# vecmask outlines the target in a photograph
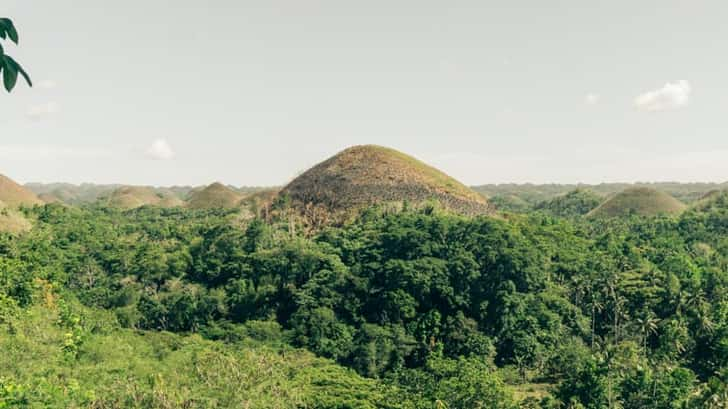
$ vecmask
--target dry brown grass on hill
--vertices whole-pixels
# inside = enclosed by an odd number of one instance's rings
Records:
[[[216,182],[208,186],[203,189],[192,192],[187,202],[187,207],[195,209],[233,208],[238,207],[243,196],[225,185]]]
[[[25,188],[9,178],[3,175],[0,175],[0,200],[5,203],[5,205],[11,208],[16,208],[22,206],[30,206],[43,204],[43,201],[38,198],[33,192]]]
[[[132,209],[146,205],[152,205],[157,203],[160,199],[150,188],[138,186],[124,186],[113,191],[108,199],[108,206],[124,209]]]
[[[18,211],[10,208],[1,201],[0,202],[0,232],[6,233],[17,234],[30,230],[32,228],[32,224]]]
[[[51,193],[43,193],[39,195],[38,194],[38,198],[47,204],[62,203],[64,203],[57,196]]]
[[[157,204],[157,206],[165,208],[183,207],[186,203],[178,197],[174,195],[164,195]]]
[[[277,188],[270,188],[272,189],[267,189],[245,195],[240,202],[241,206],[245,207],[257,216],[266,218],[272,205],[277,198],[281,190]]]
[[[106,201],[109,206],[127,210],[145,206],[172,207],[180,206],[184,203],[171,193],[167,193],[155,192],[152,188],[141,186],[124,186],[112,192]]]
[[[686,209],[686,205],[676,199],[668,194],[654,189],[642,187],[636,187],[627,189],[615,195],[608,199],[598,207],[591,211],[587,216],[595,218],[614,217],[619,217],[632,215],[649,216],[661,214],[668,214],[673,215],[678,214]]]
[[[392,149],[378,146],[366,145],[349,148],[308,170],[285,187],[282,192],[297,203],[323,205],[332,210],[349,209],[374,204],[390,202],[410,202],[414,204],[435,200],[446,208],[466,214],[480,214],[492,212],[492,208],[484,197],[442,172],[412,157]]]

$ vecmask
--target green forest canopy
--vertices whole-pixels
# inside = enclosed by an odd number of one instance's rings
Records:
[[[3,235],[0,240],[0,342],[3,352],[0,362],[0,407],[183,407],[358,408],[487,408],[724,407],[728,390],[728,199],[723,193],[710,204],[679,215],[599,220],[536,213],[502,218],[456,216],[431,205],[417,210],[368,209],[346,224],[304,236],[281,202],[271,218],[241,222],[235,210],[206,210],[143,208],[125,212],[97,205],[75,208],[49,204],[22,210],[35,227],[21,236]]]

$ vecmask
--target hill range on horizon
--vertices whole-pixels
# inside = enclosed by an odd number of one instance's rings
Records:
[[[282,189],[295,197],[301,196],[308,187],[302,189],[302,184],[311,182],[310,178],[317,178],[317,182],[350,181],[360,187],[364,185],[362,178],[374,177],[374,184],[394,186],[407,184],[410,177],[432,184],[433,192],[453,194],[461,199],[480,201],[480,197],[473,195],[472,190],[497,203],[507,203],[507,207],[521,203],[534,205],[578,189],[588,190],[605,197],[615,194],[632,187],[643,187],[663,191],[686,203],[696,201],[709,192],[728,189],[728,182],[693,182],[659,181],[582,183],[494,183],[466,186],[437,169],[394,149],[373,145],[357,145],[349,148],[305,171],[288,183],[279,185],[247,185],[239,186],[217,182],[211,183],[215,190],[229,190],[234,195],[243,197],[257,192]],[[211,185],[134,185],[119,183],[100,183],[86,182],[77,184],[58,181],[49,183],[29,182],[22,185],[37,196],[42,197],[44,202],[58,201],[68,204],[92,203],[107,197],[120,188],[133,187],[149,189],[155,193],[186,200],[199,191]],[[323,197],[324,192],[316,192],[319,199],[333,204],[334,197]],[[378,163],[367,164],[371,159]],[[355,201],[360,199],[348,198]],[[321,169],[328,166],[328,170]]]
[[[169,207],[186,207],[194,209],[229,209],[247,207],[259,208],[268,206],[278,199],[290,200],[292,205],[300,209],[312,205],[335,212],[340,212],[382,203],[419,204],[432,200],[451,210],[464,214],[489,214],[499,211],[522,213],[539,209],[559,215],[576,213],[581,214],[619,216],[633,213],[644,214],[675,213],[713,193],[726,190],[728,183],[700,183],[654,182],[584,184],[490,184],[468,187],[437,169],[411,156],[390,148],[374,145],[356,145],[344,150],[305,171],[284,186],[263,187],[243,186],[239,187],[216,182],[203,186],[142,186],[115,184],[26,183],[23,187],[6,177],[0,180],[0,198],[9,208],[44,203],[61,203],[69,205],[100,204],[125,210],[146,206]],[[27,228],[27,223],[16,214],[6,224],[16,230]]]
[[[579,189],[591,191],[603,197],[607,197],[632,187],[643,187],[656,189],[667,193],[687,204],[699,200],[708,193],[728,189],[728,182],[721,183],[701,182],[605,182],[597,184],[576,183],[572,184],[558,184],[512,183],[477,185],[470,186],[471,189],[489,199],[495,206],[499,203],[534,205]],[[45,202],[59,201],[68,204],[78,205],[92,203],[120,188],[131,185],[118,184],[88,183],[76,184],[59,182],[49,183],[30,182],[21,186],[34,193]],[[175,196],[183,200],[195,191],[203,189],[208,185],[192,186],[172,186],[132,185],[148,188],[156,192],[173,192]],[[225,186],[243,196],[266,191],[280,189],[284,186],[237,186],[226,184]]]

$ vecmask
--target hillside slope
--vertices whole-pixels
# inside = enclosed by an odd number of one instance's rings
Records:
[[[195,209],[232,208],[237,207],[243,196],[232,189],[218,182],[216,182],[202,189],[194,191],[191,193],[187,202],[187,207]]]
[[[660,214],[678,214],[686,209],[686,205],[664,192],[650,188],[640,187],[633,187],[625,190],[613,196],[592,211],[588,213],[588,217],[598,218],[607,217],[619,217],[633,215],[648,216],[652,216]]]
[[[38,198],[36,194],[22,186],[6,176],[0,174],[0,200],[7,206],[13,208],[21,206],[30,206],[43,204],[43,201]]]
[[[468,214],[489,213],[492,209],[485,198],[444,173],[410,156],[392,149],[373,145],[350,147],[310,169],[294,180],[282,190],[282,194],[288,196],[295,202],[306,204],[311,203],[325,206],[334,210],[353,208],[385,202],[399,202],[406,201],[418,203],[434,199],[449,209]]]
[[[691,205],[691,209],[702,211],[706,211],[715,208],[728,208],[728,190],[712,190],[704,195],[699,199]]]
[[[60,204],[64,203],[58,196],[52,193],[43,193],[38,195],[38,198],[47,204]]]
[[[30,230],[32,227],[31,223],[17,210],[10,208],[1,201],[0,202],[0,232],[6,233],[17,234]]]
[[[381,383],[360,377],[353,372],[304,350],[267,346],[251,340],[242,345],[230,345],[203,340],[199,335],[182,336],[164,332],[136,331],[119,328],[112,314],[86,309],[64,307],[60,310],[54,305],[50,307],[35,306],[27,310],[14,311],[0,319],[0,347],[4,352],[0,357],[0,407],[15,408],[240,408],[353,408],[372,409],[385,406]],[[68,329],[67,316],[72,316],[77,322],[72,329]],[[77,336],[68,341],[70,330]]]
[[[170,193],[156,192],[151,188],[142,186],[123,186],[113,191],[105,201],[109,206],[127,210],[145,206],[172,207],[180,206],[184,203],[181,200]]]

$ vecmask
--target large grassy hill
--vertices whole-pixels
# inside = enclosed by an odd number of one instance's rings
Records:
[[[33,192],[25,188],[9,178],[3,175],[0,175],[0,200],[7,206],[13,208],[21,206],[30,206],[44,203]]]
[[[715,208],[719,208],[728,209],[728,190],[714,190],[709,192],[704,195],[698,200],[691,204],[691,209],[702,211],[706,211]]]
[[[689,183],[667,182],[639,182],[637,183],[611,183],[589,184],[534,184],[530,183],[518,184],[509,183],[472,186],[474,190],[488,197],[492,203],[498,204],[502,202],[507,204],[502,208],[510,208],[509,203],[513,203],[513,197],[521,199],[533,207],[540,203],[568,193],[578,189],[591,191],[599,195],[607,197],[633,187],[641,187],[659,190],[669,194],[684,203],[691,203],[698,200],[708,192],[728,188],[728,183]]]
[[[350,147],[310,169],[294,180],[283,189],[282,194],[289,196],[295,202],[322,205],[335,210],[352,208],[385,202],[407,202],[418,203],[435,199],[446,207],[464,213],[473,214],[490,212],[491,208],[485,198],[446,174],[410,156],[392,149],[373,145]]]
[[[124,209],[133,209],[143,206],[176,207],[183,205],[182,200],[178,198],[171,193],[157,192],[151,188],[140,186],[124,186],[113,191],[108,198],[102,200],[106,202],[109,206]]]
[[[686,209],[686,205],[664,192],[650,188],[640,187],[634,187],[625,190],[613,196],[608,199],[598,207],[591,211],[587,216],[596,218],[607,217],[617,217],[633,215],[650,216],[661,214],[678,214]]]
[[[233,208],[238,206],[243,196],[231,188],[220,183],[216,182],[202,189],[194,191],[191,193],[187,201],[187,207],[195,209]]]

